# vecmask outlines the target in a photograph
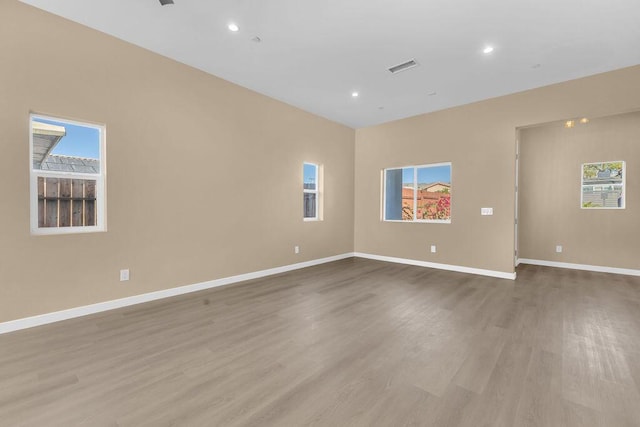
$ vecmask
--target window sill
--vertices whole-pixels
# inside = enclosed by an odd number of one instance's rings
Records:
[[[397,223],[426,223],[447,224],[451,224],[451,220],[410,220],[412,221],[406,220],[382,220],[382,222]]]
[[[36,236],[59,235],[69,235],[78,234],[95,233],[106,232],[106,228],[98,226],[84,227],[77,226],[79,227],[61,227],[41,228],[31,229],[31,235]]]

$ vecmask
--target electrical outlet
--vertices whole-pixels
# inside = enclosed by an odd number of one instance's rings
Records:
[[[489,207],[485,208],[481,208],[481,215],[484,216],[488,216],[493,215],[493,209],[492,207]]]
[[[563,248],[562,245],[557,245],[556,248],[556,253],[561,253],[563,252]]]
[[[299,254],[300,250],[299,246],[294,246],[294,252],[295,254]]]
[[[121,270],[120,271],[120,281],[128,281],[130,276],[129,271],[129,269],[123,269]]]
[[[430,250],[431,253],[436,253],[436,245],[431,245]]]

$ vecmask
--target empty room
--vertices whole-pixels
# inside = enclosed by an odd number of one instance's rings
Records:
[[[640,30],[638,1],[448,1],[150,0],[0,0],[0,290],[0,426],[567,426],[640,427]]]

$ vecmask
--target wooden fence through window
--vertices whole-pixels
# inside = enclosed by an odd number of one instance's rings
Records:
[[[38,177],[38,227],[45,227],[96,226],[96,180],[91,180],[60,178],[50,178]]]

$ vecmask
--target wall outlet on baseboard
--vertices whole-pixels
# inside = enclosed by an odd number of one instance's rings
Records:
[[[128,281],[130,277],[129,270],[130,269],[123,269],[121,270],[120,271],[120,281]]]
[[[555,249],[556,253],[561,253],[563,252],[563,248],[562,245],[557,245]]]
[[[431,245],[430,248],[430,252],[432,253],[436,253],[437,249],[436,250],[436,245]]]
[[[299,254],[300,250],[300,247],[298,246],[294,246],[294,252],[295,254]]]

